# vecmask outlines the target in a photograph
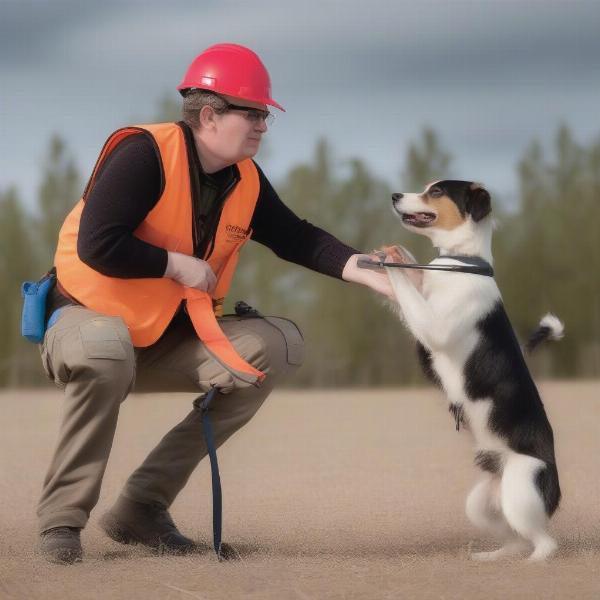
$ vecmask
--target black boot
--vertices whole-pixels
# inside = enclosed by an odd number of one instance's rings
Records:
[[[136,502],[120,495],[114,506],[101,517],[99,524],[102,530],[114,541],[124,544],[141,544],[165,553],[174,554],[185,554],[197,550],[196,544],[179,532],[165,506],[158,503],[147,504]]]
[[[40,538],[40,549],[41,553],[48,561],[59,564],[71,564],[82,561],[82,549],[80,539],[80,529],[75,527],[61,526],[49,529],[41,533]]]

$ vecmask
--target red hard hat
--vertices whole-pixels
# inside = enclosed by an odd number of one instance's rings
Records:
[[[195,58],[187,70],[181,83],[177,88],[181,93],[190,88],[199,88],[259,103],[270,105],[284,111],[286,110],[271,98],[271,86],[269,74],[257,54],[251,50],[241,45],[227,43],[214,45],[208,48]]]

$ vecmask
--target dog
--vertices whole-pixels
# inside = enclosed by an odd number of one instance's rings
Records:
[[[466,500],[466,514],[474,525],[504,542],[498,550],[471,554],[474,559],[489,560],[520,555],[533,547],[529,560],[545,560],[557,550],[557,543],[547,531],[548,521],[559,505],[561,494],[554,450],[553,431],[502,302],[501,295],[493,277],[470,273],[429,270],[416,271],[400,268],[385,267],[396,297],[395,309],[417,341],[419,358],[426,375],[446,393],[458,428],[463,425],[472,432],[476,447],[475,464],[484,472]],[[430,183],[422,193],[397,193],[392,195],[393,210],[408,231],[427,236],[440,252],[430,266],[448,265],[492,264],[491,242],[493,229],[490,194],[481,184],[467,181],[446,180]],[[564,325],[553,315],[545,315],[526,348],[530,350],[546,339],[560,339]],[[400,247],[383,248],[387,262],[416,262],[409,252]]]

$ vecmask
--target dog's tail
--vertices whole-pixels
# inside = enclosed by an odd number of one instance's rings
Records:
[[[561,339],[564,334],[564,324],[554,315],[548,312],[541,320],[536,330],[532,332],[524,348],[525,352],[530,353],[534,351],[539,345],[548,340],[552,340],[556,341]]]

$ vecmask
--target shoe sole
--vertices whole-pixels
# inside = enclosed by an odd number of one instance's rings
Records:
[[[53,555],[45,554],[44,556],[48,562],[59,565],[69,565],[83,562],[83,558],[81,554],[75,554],[75,556],[71,553],[66,553],[59,555]]]

